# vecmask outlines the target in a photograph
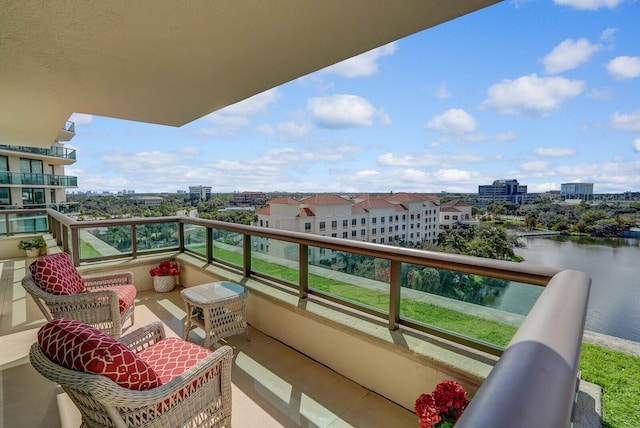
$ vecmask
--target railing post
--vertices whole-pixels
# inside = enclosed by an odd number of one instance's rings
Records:
[[[392,260],[390,263],[390,285],[389,308],[389,315],[388,324],[389,330],[396,330],[399,328],[400,314],[400,303],[401,281],[401,262]]]
[[[71,237],[72,257],[73,263],[76,267],[80,266],[80,248],[79,229],[75,228],[71,228]]]
[[[206,252],[207,262],[210,263],[213,261],[213,230],[211,227],[207,227],[206,230]]]
[[[131,225],[132,246],[132,256],[134,259],[137,258],[137,226],[134,224]]]
[[[250,277],[251,271],[251,234],[243,234],[243,274],[245,278]]]
[[[179,220],[178,227],[179,247],[179,249],[180,253],[184,253],[185,249],[185,233],[184,235],[185,226],[183,222]]]
[[[308,245],[303,244],[299,244],[299,295],[300,299],[306,299],[308,296],[308,273],[309,269],[308,256]]]

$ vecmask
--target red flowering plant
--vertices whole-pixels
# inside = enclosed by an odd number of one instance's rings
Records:
[[[152,277],[157,276],[179,276],[180,274],[179,268],[177,263],[168,261],[162,261],[157,267],[150,269],[150,274]]]
[[[461,385],[454,381],[443,381],[438,384],[431,395],[427,394],[421,394],[416,401],[414,409],[419,418],[420,428],[451,428],[460,417],[469,403],[466,393]]]

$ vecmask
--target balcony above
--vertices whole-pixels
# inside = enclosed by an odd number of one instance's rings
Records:
[[[70,141],[75,135],[75,123],[71,121],[67,121],[64,126],[60,131],[57,138],[56,137],[56,141],[63,142]]]
[[[24,146],[0,145],[0,153],[11,155],[15,155],[17,153],[22,153],[27,154],[31,157],[36,158],[49,158],[51,164],[56,164],[58,163],[68,165],[72,164],[76,162],[76,150],[62,147],[54,146],[47,148]],[[50,159],[51,158],[60,159],[57,162]]]
[[[8,0],[3,3],[3,12],[0,16],[0,94],[0,143],[47,147],[60,134],[60,126],[75,112],[175,126],[179,126],[244,99],[335,63],[498,2],[494,0],[455,1],[419,0],[392,2],[386,0],[310,2],[292,3],[285,1],[266,2],[210,1],[190,2],[187,8],[181,1],[171,0],[158,4],[152,1],[68,2],[61,4],[36,0]]]

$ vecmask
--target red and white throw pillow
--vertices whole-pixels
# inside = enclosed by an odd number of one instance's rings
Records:
[[[45,291],[58,295],[71,295],[86,291],[85,282],[73,264],[68,254],[64,252],[61,252],[44,256],[32,263],[29,267],[31,273],[36,284]]]
[[[44,352],[52,361],[66,368],[82,372],[86,372],[104,375],[122,387],[134,390],[147,390],[161,385],[162,381],[156,372],[142,359],[120,342],[93,327],[81,322],[64,318],[58,318],[49,322],[38,331],[38,341]]]

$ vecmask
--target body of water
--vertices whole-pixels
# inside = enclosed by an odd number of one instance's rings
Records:
[[[592,277],[592,283],[586,325],[585,329],[609,335],[640,342],[640,240],[628,238],[559,237],[529,237],[520,239],[526,244],[526,248],[516,248],[515,252],[524,257],[526,263],[550,266],[581,271]],[[518,305],[526,305],[537,296],[533,287],[511,284],[502,299],[501,309],[518,312]]]

